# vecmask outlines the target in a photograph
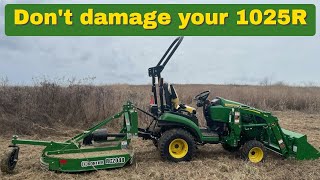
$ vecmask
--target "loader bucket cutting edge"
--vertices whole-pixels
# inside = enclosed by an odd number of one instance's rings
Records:
[[[320,157],[320,151],[307,142],[307,136],[302,134],[290,131],[282,128],[283,133],[284,133],[287,138],[289,142],[288,146],[289,150],[289,155],[294,157],[298,160],[309,160],[316,159]]]

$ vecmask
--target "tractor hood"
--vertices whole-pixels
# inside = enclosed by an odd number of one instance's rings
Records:
[[[222,98],[223,97],[217,97],[218,100],[219,98],[220,104],[221,106],[226,107],[233,108],[237,108],[250,109],[256,111],[258,111],[262,113],[272,114],[269,112],[258,109],[254,108],[255,107],[250,106],[237,102]]]
[[[218,97],[219,100],[220,98],[220,103],[222,106],[229,107],[239,107],[254,108],[247,105],[237,102],[225,99],[221,97]]]

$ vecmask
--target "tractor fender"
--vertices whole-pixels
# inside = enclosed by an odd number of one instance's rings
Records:
[[[158,126],[161,126],[161,128],[170,129],[179,127],[187,130],[199,141],[201,141],[202,137],[202,135],[199,127],[191,120],[185,117],[170,113],[164,113],[164,114],[160,116],[158,122]]]

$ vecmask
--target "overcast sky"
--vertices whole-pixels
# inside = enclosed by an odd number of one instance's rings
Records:
[[[147,73],[148,68],[156,64],[175,37],[6,37],[4,33],[4,6],[8,3],[48,3],[51,1],[23,1],[1,0],[0,10],[0,78],[8,77],[10,84],[33,84],[32,78],[46,77],[50,79],[69,78],[74,77],[78,79],[89,77],[96,77],[93,83],[100,84],[119,83],[142,84],[151,83]],[[317,5],[317,34],[312,37],[185,37],[181,45],[168,64],[163,72],[166,81],[177,83],[218,83],[259,84],[263,79],[267,78],[274,82],[283,81],[291,84],[302,85],[309,83],[320,85],[320,68],[319,9],[320,5],[319,1],[295,1],[289,3],[311,3]],[[82,3],[123,3],[132,1],[99,1],[95,0],[79,1],[58,1],[54,3],[69,3],[73,2]],[[190,0],[189,3],[229,3],[233,1],[200,1]],[[156,3],[185,3],[181,1],[152,1]],[[286,3],[290,1],[272,1],[258,1],[264,3]],[[257,1],[240,1],[246,3],[257,3]],[[138,3],[150,3],[146,1],[134,1]]]

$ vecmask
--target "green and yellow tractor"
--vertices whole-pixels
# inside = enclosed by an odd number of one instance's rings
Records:
[[[315,159],[320,157],[320,152],[308,143],[306,135],[299,134],[279,127],[278,119],[269,112],[264,111],[236,102],[219,97],[209,100],[208,99],[210,92],[205,91],[195,96],[196,104],[197,107],[202,107],[202,112],[206,122],[206,127],[200,127],[198,121],[196,109],[185,104],[180,103],[177,93],[173,85],[166,84],[160,74],[183,39],[183,37],[179,37],[174,41],[156,66],[149,68],[149,75],[152,79],[152,86],[153,98],[150,107],[150,113],[154,120],[147,129],[140,129],[139,135],[146,139],[151,139],[158,148],[162,157],[175,162],[189,160],[193,157],[197,145],[212,144],[221,144],[224,149],[231,152],[239,150],[243,159],[256,163],[263,161],[266,156],[266,150],[270,150],[279,154],[285,157],[294,157],[299,160],[308,159]],[[158,81],[158,89],[155,82]]]
[[[240,151],[242,158],[254,163],[259,163],[265,159],[267,150],[273,151],[286,158],[292,157],[301,160],[316,159],[320,157],[320,151],[308,143],[305,135],[286,130],[279,126],[278,119],[269,112],[259,110],[243,104],[218,97],[208,101],[210,91],[205,91],[195,96],[196,106],[202,108],[202,112],[206,122],[206,127],[200,127],[198,117],[201,112],[197,112],[195,108],[179,102],[179,98],[174,86],[164,82],[160,74],[184,38],[179,36],[173,42],[155,67],[149,68],[149,75],[152,79],[152,98],[150,102],[150,112],[146,111],[129,102],[124,105],[122,111],[100,122],[88,129],[63,142],[28,140],[20,139],[14,135],[11,141],[10,150],[2,158],[0,164],[1,172],[12,173],[16,166],[20,149],[19,145],[29,145],[44,146],[40,159],[41,164],[50,170],[64,172],[79,172],[122,167],[133,162],[134,152],[130,145],[132,137],[141,137],[145,140],[151,140],[160,152],[162,158],[174,162],[191,160],[198,145],[213,144],[221,144],[224,149],[231,152]],[[123,125],[119,133],[109,133],[103,126],[117,119],[122,119]],[[152,120],[147,128],[138,128],[138,111],[150,116]]]

